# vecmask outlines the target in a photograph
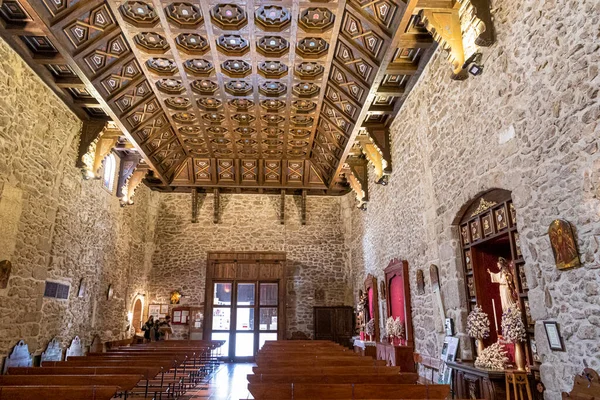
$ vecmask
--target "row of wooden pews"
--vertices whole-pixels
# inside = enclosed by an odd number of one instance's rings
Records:
[[[247,375],[249,392],[256,400],[271,399],[294,399],[298,400],[319,399],[446,399],[450,392],[450,385],[426,385],[417,383],[418,375],[414,373],[402,373],[399,367],[390,367],[385,365],[385,361],[361,356],[348,349],[329,341],[273,341],[266,343],[256,356],[256,365],[253,369],[253,374]]]
[[[90,352],[84,356],[70,356],[64,361],[43,361],[41,367],[8,367],[5,375],[0,376],[0,400],[10,399],[14,400],[43,398],[49,400],[59,399],[64,400],[102,399],[121,398],[174,399],[182,395],[189,389],[197,386],[219,364],[213,354],[224,342],[218,341],[163,341],[144,344],[119,346],[116,342],[107,352]]]

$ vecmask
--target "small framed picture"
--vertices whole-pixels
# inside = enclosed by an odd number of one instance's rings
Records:
[[[544,321],[544,325],[549,345],[550,349],[556,351],[565,351],[564,343],[560,334],[559,328],[557,322],[553,321]]]
[[[160,307],[160,314],[162,314],[167,315],[169,312],[169,305],[167,304],[161,304]]]

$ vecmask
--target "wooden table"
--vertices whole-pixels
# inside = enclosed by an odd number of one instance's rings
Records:
[[[354,340],[354,352],[362,355],[363,356],[369,356],[373,358],[374,359],[376,359],[377,355],[376,350],[376,343],[374,342],[370,342],[359,340]]]

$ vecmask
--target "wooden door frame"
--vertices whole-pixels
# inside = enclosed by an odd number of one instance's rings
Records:
[[[286,312],[287,308],[286,293],[287,282],[286,267],[286,252],[234,252],[220,251],[207,253],[207,262],[205,292],[204,321],[203,337],[207,340],[211,338],[213,316],[212,315],[214,296],[213,287],[214,283],[225,282],[232,282],[232,292],[237,283],[256,282],[256,308],[258,313],[255,317],[255,325],[260,323],[260,314],[259,293],[260,287],[259,282],[266,283],[278,283],[277,328],[277,340],[285,340],[287,324]],[[239,277],[238,262],[242,264],[258,264],[256,277]],[[216,277],[214,266],[220,263],[233,263],[233,269],[228,272],[230,276]],[[273,270],[261,269],[261,265],[266,265],[280,264],[276,276],[274,276]],[[232,310],[230,324],[230,328],[234,323],[234,313]],[[237,306],[232,298],[231,310]],[[255,336],[255,343],[259,342],[259,337]],[[233,358],[235,354],[229,354],[228,358]],[[260,332],[253,331],[257,336]]]
[[[407,340],[407,346],[414,346],[412,319],[411,299],[410,290],[408,262],[406,260],[392,259],[388,265],[384,270],[386,287],[386,298],[388,315],[391,315],[391,306],[390,285],[393,278],[397,276],[401,278],[403,283],[404,297],[405,332],[406,342]]]
[[[375,330],[374,341],[379,343],[380,337],[380,328],[379,301],[377,280],[372,274],[368,274],[364,284],[365,290],[367,294],[367,307],[368,305],[368,293],[369,289],[373,289],[373,316],[371,316],[375,321]]]

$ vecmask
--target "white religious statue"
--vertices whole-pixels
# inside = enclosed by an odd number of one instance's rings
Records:
[[[497,264],[500,272],[492,273],[488,268],[487,271],[493,283],[499,283],[499,291],[501,300],[502,312],[504,313],[507,309],[517,307],[516,293],[513,276],[509,267],[509,263],[505,258],[499,257]]]

